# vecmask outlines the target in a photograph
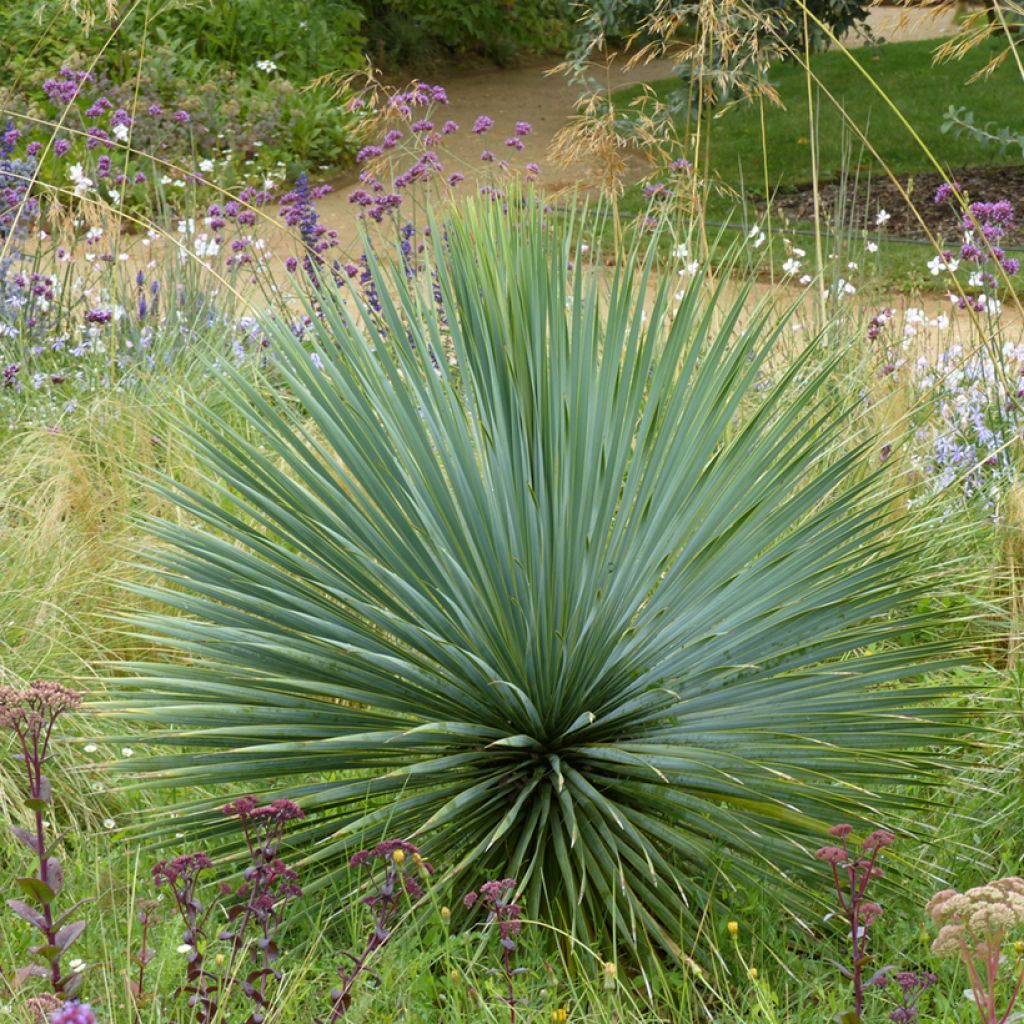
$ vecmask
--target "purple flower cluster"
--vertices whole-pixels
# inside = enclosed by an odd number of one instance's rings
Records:
[[[89,1003],[74,1001],[69,1001],[51,1014],[49,1018],[50,1024],[96,1024],[96,1018]]]
[[[0,241],[13,232],[24,236],[29,222],[38,214],[38,202],[30,193],[37,169],[34,151],[19,158],[14,155],[22,134],[8,119],[6,127],[0,135]]]
[[[889,1013],[889,1019],[896,1024],[912,1024],[919,1019],[919,1002],[923,993],[934,986],[939,980],[934,973],[923,971],[896,971],[891,973],[887,972],[879,972],[879,985],[884,986],[891,980],[899,990],[901,1005]]]
[[[339,244],[337,232],[326,228],[321,222],[315,202],[333,190],[330,185],[311,186],[307,176],[304,172],[297,180],[295,188],[280,199],[280,214],[289,227],[297,228],[304,252],[303,265],[311,281],[319,288],[319,270],[324,264],[323,253]],[[288,262],[288,269],[293,272],[297,266],[297,262]]]
[[[996,273],[985,268],[991,264],[997,269],[1010,276],[1017,274],[1021,264],[1016,257],[1008,256],[1005,250],[1005,239],[1016,230],[1014,205],[1007,199],[992,201],[970,201],[956,182],[940,184],[934,196],[935,204],[955,203],[960,210],[960,227],[963,233],[963,239],[959,251],[959,259],[978,268],[970,274],[969,287],[985,286],[994,290],[998,285]],[[982,295],[950,295],[961,308],[970,308],[977,312],[990,312],[993,304]],[[954,270],[956,264],[952,253],[947,251],[939,257],[941,264]]]
[[[93,77],[90,73],[78,71],[64,66],[56,77],[48,78],[43,82],[43,90],[53,104],[60,107],[67,107],[77,99],[85,83],[93,81]]]
[[[916,433],[915,467],[934,494],[947,491],[994,511],[1004,490],[1014,484],[1014,439],[1024,438],[1024,418],[1021,413],[1024,396],[1024,345],[1005,344],[996,356],[983,353],[966,354],[959,345],[945,350],[935,361],[921,355],[915,363],[909,382],[914,391],[914,405],[922,414]]]

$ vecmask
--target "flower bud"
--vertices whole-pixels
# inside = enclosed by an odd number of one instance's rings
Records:
[[[605,990],[611,990],[615,988],[617,975],[617,966],[614,962],[610,961],[603,964],[603,986]]]
[[[555,1024],[564,1024],[568,1019],[568,1015],[567,1010],[564,1008],[558,1008],[552,1011],[551,1016],[551,1021]]]
[[[451,913],[450,908],[446,906],[440,907],[440,914],[442,921],[446,924],[450,921]]]
[[[402,849],[397,849],[392,852],[392,857],[395,864],[400,865],[404,863],[405,857],[405,853]]]
[[[750,967],[748,973],[750,979],[756,981],[758,977],[758,969],[755,967]]]
[[[217,953],[214,958],[216,966],[222,966],[225,961],[225,957],[223,953]]]
[[[735,937],[738,933],[739,927],[738,922],[734,920],[730,920],[727,924],[727,930],[730,936]]]
[[[450,972],[449,976],[452,982],[458,983],[460,979],[460,973],[457,969],[453,968]]]

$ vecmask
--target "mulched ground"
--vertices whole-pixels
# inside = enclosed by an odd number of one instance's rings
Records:
[[[867,228],[872,235],[882,234],[910,238],[927,238],[918,215],[937,239],[958,240],[960,218],[950,204],[936,205],[933,201],[934,192],[944,180],[940,174],[934,173],[899,178],[900,183],[909,193],[914,209],[905,200],[894,182],[887,177],[874,178],[870,182],[846,183],[844,196],[840,196],[841,185],[836,183],[822,184],[820,191],[822,212],[831,222],[836,219],[837,201],[842,198],[845,210],[842,216],[843,223],[856,229]],[[1024,165],[1020,166],[974,168],[957,171],[952,176],[972,200],[995,201],[1008,198],[1015,205],[1019,222],[1024,221]],[[809,186],[797,192],[777,195],[772,208],[793,220],[814,220],[813,192]],[[887,211],[891,218],[883,229],[875,228],[875,218],[880,209]],[[1020,227],[1008,241],[1019,246],[1024,232]]]

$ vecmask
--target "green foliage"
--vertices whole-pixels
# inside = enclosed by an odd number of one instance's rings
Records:
[[[756,93],[765,67],[778,59],[801,58],[809,48],[818,51],[853,29],[865,27],[871,0],[728,0],[710,5],[704,0],[601,0],[583,7],[573,45],[573,59],[578,72],[583,70],[590,55],[610,41],[621,46],[635,39],[680,53],[676,71],[687,85],[677,90],[676,103],[681,106],[693,101],[696,89],[707,99],[722,100]],[[690,44],[680,50],[674,46],[684,39]]]
[[[1003,155],[991,149],[983,151],[972,138],[943,134],[942,123],[952,99],[968,101],[979,121],[1004,120],[1007,95],[1020,95],[1021,84],[1016,68],[1005,63],[989,76],[967,83],[994,55],[990,44],[977,47],[956,64],[935,64],[933,41],[889,43],[855,52],[856,61],[842,52],[819,53],[812,58],[818,171],[820,180],[836,180],[845,169],[852,173],[850,149],[858,155],[860,171],[878,173],[884,166],[860,146],[858,130],[877,148],[885,167],[898,176],[936,170],[929,153],[951,168],[1020,161],[1012,150]],[[730,185],[763,190],[765,159],[770,189],[807,184],[811,178],[809,110],[805,70],[794,64],[772,67],[768,81],[778,91],[781,106],[765,102],[763,127],[758,105],[735,106],[710,121],[710,146],[716,174]],[[631,86],[615,94],[620,108],[641,92]],[[669,78],[654,85],[658,96],[667,97],[678,84]],[[900,114],[895,113],[886,100],[891,100]]]
[[[738,328],[744,298],[703,305],[699,283],[669,312],[674,282],[654,283],[642,253],[604,283],[573,244],[572,225],[552,224],[535,207],[511,217],[482,201],[445,225],[436,268],[440,319],[428,273],[410,283],[399,258],[372,266],[383,308],[356,318],[326,290],[309,328],[315,361],[281,321],[273,330],[274,364],[286,387],[277,401],[224,368],[228,400],[248,430],[202,413],[195,453],[231,501],[212,501],[186,487],[172,494],[206,529],[154,521],[168,550],[156,558],[170,587],[151,592],[184,615],[145,616],[142,629],[188,656],[183,662],[143,665],[110,709],[156,727],[147,739],[192,750],[152,758],[159,784],[231,784],[289,795],[316,815],[301,834],[327,882],[345,854],[386,834],[414,839],[432,859],[477,877],[517,876],[532,914],[564,927],[640,944],[645,931],[674,949],[684,922],[691,937],[713,873],[733,884],[769,884],[807,864],[803,844],[837,817],[869,817],[903,801],[894,794],[865,795],[880,783],[926,777],[929,758],[912,752],[942,731],[927,708],[938,691],[912,683],[945,654],[942,643],[900,646],[912,629],[925,636],[933,620],[912,610],[921,592],[887,504],[883,473],[867,470],[865,449],[842,445],[849,423],[824,399],[827,371],[807,371],[812,347],[751,407],[760,373],[780,329],[763,311]],[[201,804],[183,807],[180,823],[209,821]]]
[[[1001,159],[1006,159],[1009,149],[1018,149],[1024,158],[1024,132],[1015,130],[1004,124],[997,124],[991,121],[987,122],[983,125],[976,123],[974,112],[964,107],[951,104],[944,114],[941,129],[943,133],[953,132],[956,139],[966,136],[975,140],[983,150],[991,146],[996,148]],[[1016,154],[1012,153],[1010,159],[1016,159]]]
[[[196,57],[232,67],[253,68],[258,60],[273,59],[291,81],[302,84],[318,76],[359,67],[362,62],[364,10],[356,0],[215,0],[207,3],[181,3],[173,13],[162,16],[166,31],[175,38],[194,41]]]
[[[573,22],[573,14],[569,0],[433,0],[428,5],[416,0],[361,0],[365,15],[364,29],[369,54],[373,59],[391,64],[412,65],[445,56],[476,53],[500,63],[507,63],[522,51],[551,52],[567,44]]]

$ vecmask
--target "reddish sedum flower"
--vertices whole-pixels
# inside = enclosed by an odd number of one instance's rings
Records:
[[[891,845],[895,842],[895,838],[894,834],[886,830],[876,830],[867,836],[862,844],[862,848],[868,852]]]
[[[40,725],[47,718],[53,720],[65,712],[77,710],[82,700],[81,694],[54,682],[36,679],[28,688],[22,690],[7,686],[0,686],[0,726],[20,731],[24,727],[33,728]]]
[[[869,901],[866,894],[872,880],[883,875],[877,862],[881,851],[896,840],[892,833],[882,829],[871,832],[858,848],[851,841],[853,826],[847,823],[839,823],[828,829],[829,835],[839,841],[837,845],[822,846],[815,853],[815,857],[830,866],[838,911],[832,916],[844,919],[851,967],[843,972],[853,983],[854,1013],[859,1020],[862,1013],[865,989],[873,985],[885,985],[890,967],[876,973],[866,981],[863,970],[869,961],[869,929],[882,913],[882,908],[878,903]],[[900,1012],[916,1012],[915,1008],[906,1002]]]
[[[815,852],[815,857],[820,860],[833,865],[839,865],[843,863],[847,860],[847,852],[841,848],[833,846],[827,846],[819,849]]]
[[[514,1021],[515,1007],[521,1000],[515,996],[514,979],[523,969],[512,969],[512,957],[516,948],[514,937],[520,933],[523,925],[520,906],[512,898],[518,883],[513,878],[485,882],[476,892],[470,892],[462,900],[467,909],[471,910],[479,903],[488,912],[487,923],[497,925],[501,951],[502,971],[506,984],[506,992],[500,999],[509,1006]]]

